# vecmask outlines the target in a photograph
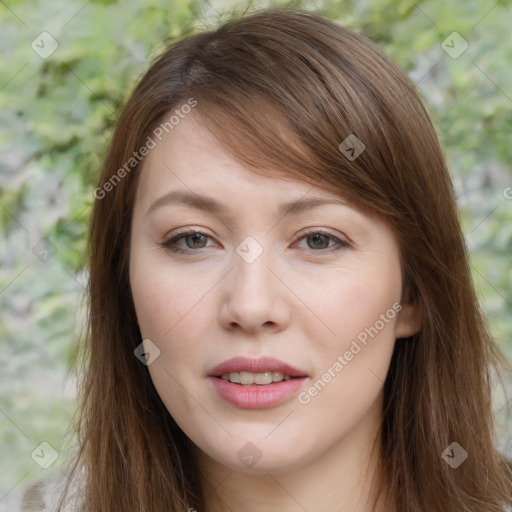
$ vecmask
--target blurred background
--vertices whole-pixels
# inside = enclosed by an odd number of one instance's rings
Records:
[[[16,510],[23,489],[32,481],[56,474],[76,447],[70,426],[75,410],[76,380],[68,371],[74,347],[84,325],[83,291],[87,281],[85,233],[101,162],[117,113],[138,79],[154,57],[164,49],[167,39],[186,31],[212,28],[233,13],[249,12],[269,6],[295,6],[318,12],[371,38],[411,76],[426,104],[444,147],[457,192],[462,222],[470,251],[474,281],[496,342],[512,362],[512,253],[511,88],[510,1],[339,0],[253,3],[194,0],[89,1],[79,0],[10,0],[0,3],[0,314],[0,512]],[[495,416],[499,424],[500,448],[510,455],[512,447],[512,421],[507,405],[512,394],[495,388]]]

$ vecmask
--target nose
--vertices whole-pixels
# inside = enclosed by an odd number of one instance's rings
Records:
[[[221,324],[229,330],[238,329],[252,333],[256,333],[263,330],[267,334],[285,329],[289,323],[291,316],[289,290],[282,280],[269,252],[264,250],[254,261],[246,260],[236,252],[233,257],[233,268],[227,275],[223,282],[221,305],[219,314]]]

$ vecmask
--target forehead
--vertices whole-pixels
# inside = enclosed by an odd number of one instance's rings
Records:
[[[145,158],[140,174],[137,195],[139,200],[149,207],[148,203],[168,192],[180,190],[181,194],[176,192],[174,199],[183,199],[183,203],[187,202],[186,195],[202,194],[216,197],[226,203],[235,202],[236,197],[254,198],[254,200],[264,200],[265,204],[282,201],[284,197],[297,199],[307,195],[326,199],[341,200],[340,195],[311,184],[275,169],[266,169],[260,174],[244,167],[228,154],[218,140],[199,120],[193,113],[185,117],[171,130],[163,136]],[[211,207],[217,207],[212,202]]]

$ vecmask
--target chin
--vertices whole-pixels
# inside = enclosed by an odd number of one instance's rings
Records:
[[[218,439],[212,441],[212,445],[206,450],[200,449],[216,462],[228,468],[233,471],[250,474],[278,473],[296,469],[308,463],[313,457],[308,457],[306,453],[296,451],[298,446],[305,448],[304,443],[294,439],[277,437],[271,441],[264,438],[268,433],[261,436],[249,436],[246,430],[243,436],[232,438],[230,442],[222,444],[223,450],[219,451]]]

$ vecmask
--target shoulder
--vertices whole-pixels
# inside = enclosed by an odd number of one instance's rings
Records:
[[[23,493],[22,498],[20,512],[57,512],[59,504],[63,495],[69,479],[68,474],[62,474],[53,480],[49,481],[40,480],[33,483],[26,487]],[[69,493],[63,506],[59,512],[76,512],[79,508],[81,494],[81,490],[78,484],[83,481],[83,473],[80,473],[70,482]]]

